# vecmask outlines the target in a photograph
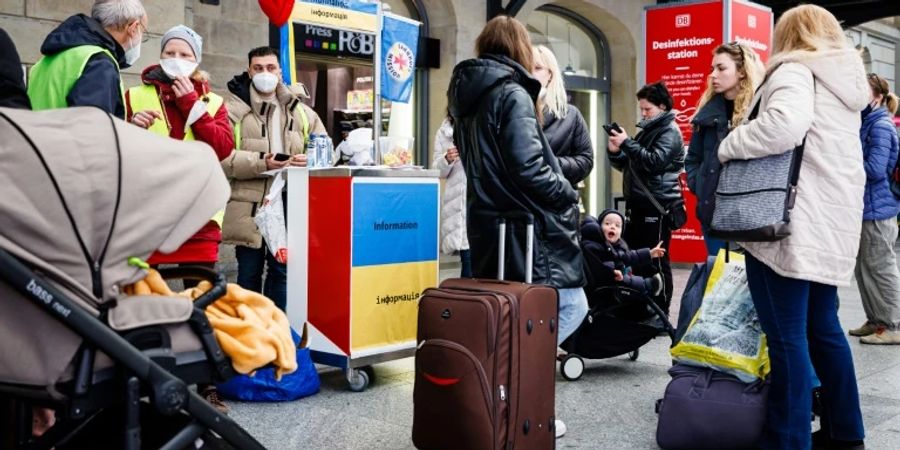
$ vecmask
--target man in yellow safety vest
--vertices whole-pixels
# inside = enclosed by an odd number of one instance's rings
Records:
[[[125,118],[124,94],[119,71],[135,63],[140,55],[141,43],[147,39],[147,14],[140,0],[95,0],[89,17],[81,13],[70,17],[48,35],[41,47],[42,57],[29,72],[28,95],[34,110],[54,109],[75,106],[95,106],[120,118]]]

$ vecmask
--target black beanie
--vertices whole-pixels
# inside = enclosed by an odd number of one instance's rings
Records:
[[[603,211],[598,215],[598,222],[602,228],[602,224],[605,217],[611,214],[615,214],[619,216],[622,222],[621,233],[624,234],[624,230],[626,222],[625,216],[619,211],[615,209],[610,208]]]

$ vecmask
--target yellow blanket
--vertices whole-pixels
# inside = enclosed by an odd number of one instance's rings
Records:
[[[289,323],[286,316],[272,301],[260,294],[246,290],[235,284],[229,282],[226,295],[215,302],[206,309],[206,315],[214,330],[214,334],[223,350],[230,358],[235,371],[244,374],[248,374],[271,363],[275,367],[276,379],[297,369],[296,354],[296,346],[292,339]],[[146,278],[126,287],[123,291],[128,295],[153,295],[180,296],[195,299],[212,287],[208,281],[201,282],[197,287],[178,293],[173,292],[156,270],[150,269]]]

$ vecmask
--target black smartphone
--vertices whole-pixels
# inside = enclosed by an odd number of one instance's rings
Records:
[[[273,159],[276,161],[286,161],[290,159],[291,157],[290,155],[283,153],[275,153]]]
[[[615,122],[613,122],[607,125],[602,125],[605,131],[608,135],[612,136],[612,133],[613,129],[617,133],[622,133],[623,131],[619,125]]]

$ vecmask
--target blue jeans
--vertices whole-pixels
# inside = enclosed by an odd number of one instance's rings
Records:
[[[824,406],[822,426],[833,439],[848,441],[863,440],[864,432],[857,385],[851,352],[837,316],[836,287],[808,281],[782,277],[751,255],[746,255],[746,266],[749,286],[762,328],[767,336],[771,366],[771,383],[767,407],[767,423],[760,446],[765,449],[809,449],[811,445],[811,426],[810,422],[811,392],[815,375],[820,379]]]
[[[242,288],[252,291],[261,293],[273,301],[283,312],[286,308],[287,284],[287,270],[286,265],[278,262],[265,245],[258,249],[244,246],[235,246],[235,253],[238,264],[238,273],[237,282]],[[265,275],[265,284],[263,287],[263,273],[266,266]]]
[[[558,346],[580,327],[589,310],[587,298],[583,288],[572,288],[558,289],[559,297],[559,307]]]
[[[459,250],[461,266],[461,278],[472,278],[472,266],[471,249]]]

